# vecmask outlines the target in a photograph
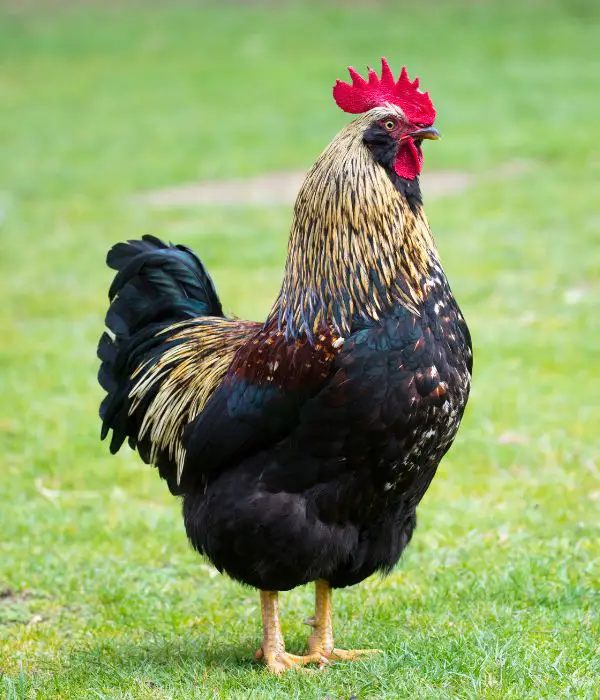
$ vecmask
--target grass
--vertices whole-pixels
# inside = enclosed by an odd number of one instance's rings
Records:
[[[600,265],[599,148],[596,136],[600,88],[597,42],[599,11],[594,1],[428,2],[421,3],[137,4],[1,3],[0,18],[0,130],[1,342],[0,690],[8,698],[384,698],[598,698],[600,691],[600,490],[598,385]],[[416,537],[395,573],[337,594],[336,617],[339,644],[380,647],[384,653],[366,663],[335,666],[325,673],[271,677],[250,659],[259,639],[257,595],[215,574],[186,544],[177,504],[153,471],[127,452],[113,459],[98,439],[95,343],[100,332],[110,275],[102,260],[111,243],[149,231],[193,246],[210,266],[226,306],[243,317],[262,318],[276,294],[284,258],[290,208],[206,208],[151,211],[127,199],[138,190],[209,177],[230,177],[307,166],[347,119],[330,100],[329,87],[348,62],[361,67],[383,55],[418,72],[435,100],[444,141],[426,148],[426,169],[465,169],[478,174],[478,184],[467,193],[426,204],[450,280],[473,330],[476,352],[475,391],[458,440],[423,502]],[[290,650],[300,650],[308,631],[300,621],[309,613],[311,591],[303,588],[284,597],[284,624]],[[526,163],[523,174],[499,181],[488,176],[514,160]]]

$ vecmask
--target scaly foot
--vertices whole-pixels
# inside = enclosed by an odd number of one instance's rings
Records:
[[[263,624],[263,640],[261,648],[255,654],[255,658],[262,659],[272,673],[280,674],[291,668],[303,666],[310,663],[323,664],[325,660],[320,656],[312,653],[304,656],[297,656],[286,652],[284,641],[280,628],[278,598],[277,592],[269,591],[261,591],[261,612]]]
[[[336,648],[327,644],[327,637],[323,638],[316,629],[316,633],[311,636],[308,643],[309,653],[313,656],[319,657],[321,660],[319,664],[322,668],[326,664],[338,661],[358,661],[363,660],[368,657],[381,652],[377,649],[365,649],[349,650]]]
[[[265,656],[262,647],[255,652],[255,659],[262,659],[270,671],[275,674],[280,674],[294,667],[302,667],[308,664],[314,663],[323,666],[327,661],[325,658],[315,654],[299,656],[288,653],[284,651],[279,651],[273,654]]]
[[[380,651],[373,649],[346,650],[335,648],[333,638],[331,589],[326,581],[317,581],[315,585],[315,615],[304,622],[313,628],[313,633],[309,639],[308,644],[309,655],[321,658],[319,664],[321,668],[326,664],[337,661],[359,661]]]

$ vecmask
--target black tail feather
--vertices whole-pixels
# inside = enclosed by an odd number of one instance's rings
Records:
[[[107,265],[117,271],[109,292],[110,305],[106,317],[107,331],[101,336],[98,347],[98,356],[101,362],[98,378],[107,395],[101,403],[100,414],[103,422],[101,436],[103,440],[112,428],[111,452],[116,453],[128,437],[130,446],[135,447],[141,418],[130,414],[131,375],[142,363],[163,350],[164,339],[156,336],[160,331],[177,322],[201,316],[223,316],[222,307],[209,274],[197,256],[185,246],[167,244],[153,236],[146,235],[141,239],[116,244],[107,255]]]

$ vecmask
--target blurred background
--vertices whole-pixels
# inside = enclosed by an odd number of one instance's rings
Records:
[[[0,0],[0,444],[0,691],[11,697],[334,697],[597,697],[600,557],[599,377],[600,213],[599,197],[600,7],[594,0],[247,2]],[[346,645],[381,647],[385,653],[371,662],[307,677],[294,674],[276,682],[245,661],[259,640],[257,597],[214,572],[187,548],[177,502],[154,472],[129,452],[111,458],[99,438],[96,344],[102,327],[111,275],[103,261],[112,243],[148,233],[191,246],[209,267],[227,311],[256,320],[266,316],[280,285],[294,190],[319,153],[349,118],[332,102],[331,86],[347,67],[376,66],[384,54],[396,72],[404,63],[432,95],[443,141],[425,145],[424,201],[450,282],[471,327],[476,352],[473,396],[460,435],[421,506],[418,534],[395,573],[340,594],[338,630]],[[284,617],[292,647],[301,645],[310,591],[288,594]]]

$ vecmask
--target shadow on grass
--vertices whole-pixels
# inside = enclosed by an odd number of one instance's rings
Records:
[[[71,648],[61,659],[61,671],[71,678],[78,677],[89,683],[92,676],[96,681],[109,682],[113,685],[137,683],[150,687],[167,683],[198,683],[209,677],[216,679],[220,677],[246,677],[250,674],[258,676],[266,673],[264,664],[254,658],[260,642],[259,636],[245,637],[234,643],[228,637],[236,637],[224,627],[221,638],[214,633],[199,636],[192,631],[188,637],[183,635],[175,639],[153,635],[140,636],[139,642],[133,641],[132,637],[105,640],[81,649]],[[307,639],[290,634],[288,648],[293,654],[305,651]]]
[[[227,642],[227,631],[223,630],[223,640],[212,635],[206,636],[198,636],[191,633],[188,637],[182,636],[176,639],[154,636],[141,636],[138,643],[129,639],[110,639],[87,648],[77,649],[72,648],[62,659],[62,665],[73,672],[95,670],[98,675],[149,677],[167,675],[173,678],[201,676],[206,672],[212,673],[216,671],[248,673],[253,670],[260,671],[265,667],[255,659],[255,652],[259,644],[258,640],[245,638],[236,643]]]

